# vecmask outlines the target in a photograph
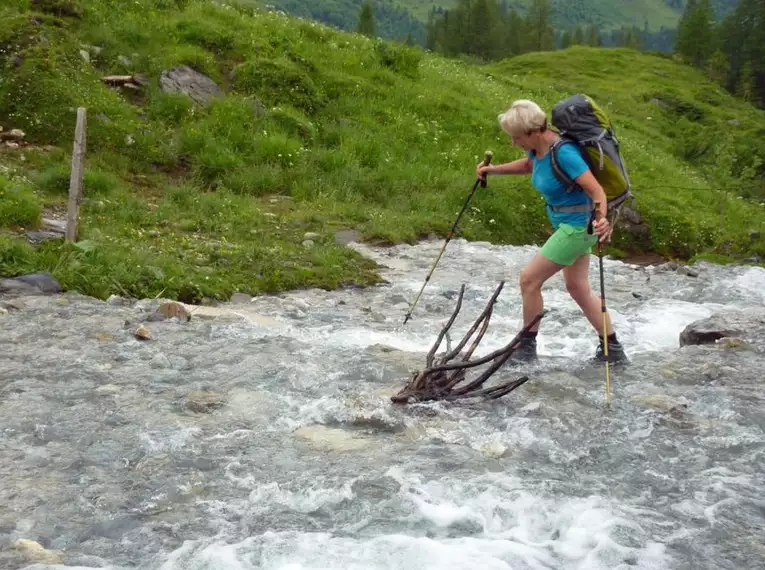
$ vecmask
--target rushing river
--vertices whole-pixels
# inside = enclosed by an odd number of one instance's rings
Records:
[[[765,306],[765,269],[754,267],[693,266],[693,273],[605,261],[607,300],[618,333],[632,361],[629,367],[611,368],[612,407],[606,408],[604,367],[588,363],[598,340],[556,276],[544,290],[548,314],[541,324],[538,364],[501,369],[491,382],[528,374],[531,380],[500,400],[396,406],[389,399],[425,361],[425,354],[454,307],[461,283],[466,285],[463,309],[451,335],[454,344],[477,316],[501,280],[507,280],[478,356],[505,345],[521,326],[518,272],[536,251],[534,247],[499,247],[453,240],[406,326],[402,320],[443,242],[383,249],[354,246],[386,266],[387,284],[364,290],[294,292],[221,307],[186,323],[146,320],[160,301],[104,302],[70,294],[21,298],[0,321],[0,568],[98,568],[160,570],[321,570],[752,569],[765,567],[765,352],[762,346],[741,350],[710,346],[679,347],[679,333],[690,323],[718,311]],[[133,333],[143,322],[153,339],[141,341]],[[598,289],[597,258],[593,258],[591,284]]]

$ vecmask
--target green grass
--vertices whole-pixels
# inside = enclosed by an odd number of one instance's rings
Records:
[[[738,258],[765,253],[763,244],[750,239],[751,232],[765,230],[762,174],[764,114],[718,90],[694,70],[667,59],[625,50],[576,49],[524,56],[483,67],[437,57],[412,48],[338,32],[318,24],[246,8],[238,9],[195,0],[77,1],[81,17],[32,13],[27,0],[13,0],[0,7],[0,125],[24,130],[33,148],[0,150],[0,192],[11,197],[0,210],[0,273],[10,275],[39,270],[52,271],[64,286],[103,298],[111,294],[174,297],[193,302],[203,297],[226,298],[235,291],[262,293],[300,287],[333,287],[379,283],[374,264],[333,241],[334,229],[355,228],[368,240],[381,243],[412,242],[428,234],[446,235],[474,181],[474,166],[489,149],[499,162],[519,157],[495,120],[514,98],[532,98],[547,106],[573,91],[587,90],[610,112],[622,140],[640,211],[654,229],[648,243],[629,242],[620,233],[612,251],[651,251],[681,257],[718,254]],[[550,231],[541,200],[526,178],[491,178],[488,189],[479,191],[461,225],[462,237],[506,244],[542,243]],[[41,211],[65,206],[76,107],[88,107],[88,146],[80,244],[54,242],[35,249],[17,236],[37,223]],[[209,75],[227,94],[205,108],[159,89],[160,71],[185,64]],[[151,82],[143,92],[110,89],[99,80],[103,75],[141,71]],[[312,247],[303,246],[306,231],[321,234]],[[83,45],[97,46],[86,63],[79,53]]]

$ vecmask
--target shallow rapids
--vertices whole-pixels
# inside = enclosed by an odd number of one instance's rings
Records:
[[[544,290],[547,309],[538,340],[539,364],[502,369],[493,382],[529,375],[531,380],[501,400],[395,406],[389,399],[425,361],[425,355],[453,310],[461,284],[466,286],[462,310],[450,338],[454,345],[481,311],[501,280],[506,281],[478,356],[504,346],[521,328],[518,272],[536,251],[535,247],[503,247],[453,240],[406,326],[402,321],[443,242],[382,249],[353,246],[385,266],[387,284],[363,290],[297,292],[201,310],[187,323],[146,320],[159,301],[99,301],[72,294],[18,298],[0,320],[0,568],[188,570],[350,570],[733,569],[765,567],[765,420],[764,347],[679,346],[679,333],[691,322],[721,311],[765,306],[765,268],[697,265],[686,271],[605,261],[607,302],[615,328],[632,361],[628,368],[612,368],[612,409],[605,407],[604,368],[588,363],[599,340],[556,276]],[[153,338],[142,342],[132,333],[143,323]],[[597,257],[592,259],[590,282],[598,289]]]

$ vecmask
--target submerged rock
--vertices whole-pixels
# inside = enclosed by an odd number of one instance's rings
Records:
[[[191,318],[190,313],[183,304],[176,302],[168,302],[160,305],[157,309],[156,313],[167,319],[171,319],[175,318],[182,322],[188,322]]]
[[[63,553],[57,550],[47,550],[37,542],[25,539],[18,539],[14,544],[15,549],[21,552],[28,561],[54,565],[59,564],[63,564],[64,560]]]
[[[320,449],[327,451],[342,452],[360,450],[369,447],[372,442],[370,439],[357,437],[352,433],[346,430],[335,428],[330,428],[320,424],[318,425],[305,426],[296,430],[293,434],[298,439],[309,442],[314,446]]]
[[[196,391],[191,393],[186,397],[185,406],[189,410],[200,413],[208,413],[223,406],[226,402],[226,398],[220,394],[214,392]]]
[[[661,394],[651,394],[649,395],[639,395],[632,397],[633,401],[663,412],[678,412],[688,410],[688,401],[684,398],[675,399],[667,395]]]

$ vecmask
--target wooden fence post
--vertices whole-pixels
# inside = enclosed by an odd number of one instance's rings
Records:
[[[77,111],[77,119],[71,166],[67,221],[66,230],[66,240],[75,242],[78,241],[79,210],[83,195],[83,185],[84,159],[86,147],[87,110],[81,106]]]

